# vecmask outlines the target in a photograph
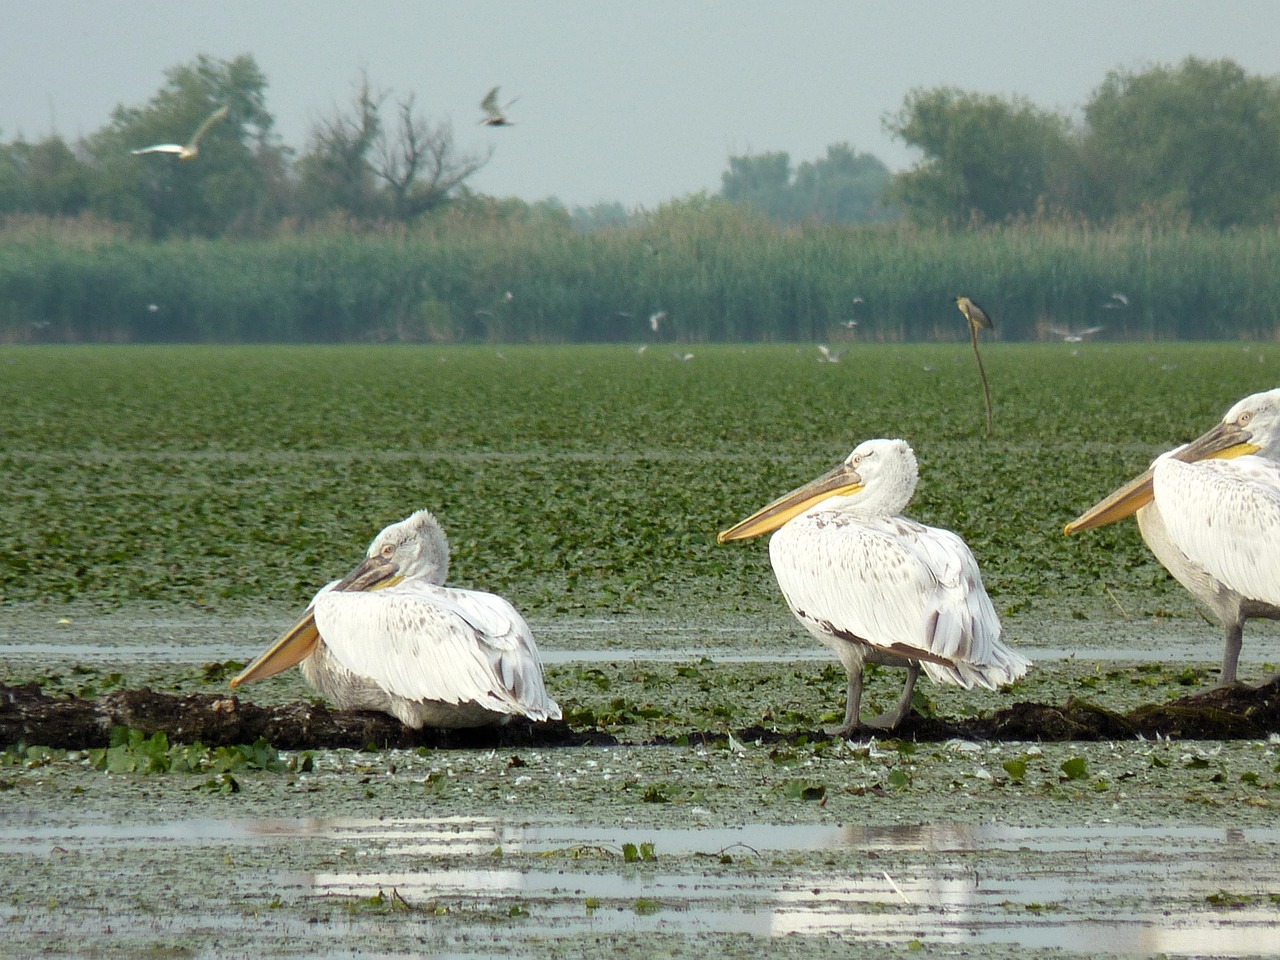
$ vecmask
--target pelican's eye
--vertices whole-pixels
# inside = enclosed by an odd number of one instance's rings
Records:
[[[381,550],[381,554],[384,558],[389,559],[395,554],[395,545],[392,543],[386,543]]]
[[[1237,421],[1238,425],[1243,426],[1249,422],[1253,415],[1251,411],[1246,411],[1240,415]]]

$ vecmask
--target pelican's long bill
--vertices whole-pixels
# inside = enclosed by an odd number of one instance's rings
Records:
[[[320,638],[312,606],[308,606],[302,617],[229,683],[232,689],[245,682],[271,677],[299,663],[311,654]],[[339,591],[368,591],[392,586],[401,581],[396,565],[380,555],[365,559],[332,588]]]
[[[847,462],[843,462],[816,479],[780,497],[730,528],[718,534],[717,541],[721,543],[751,538],[774,531],[815,504],[831,496],[855,494],[864,488],[862,479]]]
[[[1066,535],[1107,525],[1129,516],[1154,499],[1153,468],[1149,468],[1140,475],[1117,489],[1063,528]],[[1190,443],[1168,454],[1168,456],[1190,463],[1212,458],[1229,459],[1257,452],[1261,448],[1252,442],[1250,432],[1239,423],[1222,422]]]

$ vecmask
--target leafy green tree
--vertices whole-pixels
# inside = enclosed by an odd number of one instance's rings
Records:
[[[730,157],[728,170],[722,174],[720,197],[732,203],[748,204],[778,222],[792,224],[810,220],[826,223],[853,224],[873,222],[890,218],[894,212],[883,204],[885,190],[891,178],[888,168],[873,155],[858,153],[847,142],[828,146],[826,157],[802,163],[793,173],[790,158],[786,151]]]
[[[896,212],[883,201],[892,177],[890,169],[874,155],[856,152],[848,142],[828,145],[826,158],[800,163],[792,187],[792,213],[798,219],[815,219],[825,223],[852,225],[884,221],[896,217]]]
[[[1178,67],[1158,66],[1137,74],[1112,70],[1086,106],[1087,144],[1093,212],[1102,216],[1129,216],[1151,213],[1220,227],[1269,221],[1280,213],[1280,83],[1273,78],[1251,77],[1231,60],[1208,61],[1189,56]]]
[[[1021,98],[1006,99],[943,87],[930,90],[917,89],[908,94],[901,112],[885,120],[886,128],[898,138],[922,151],[925,158],[913,169],[896,175],[889,190],[889,199],[902,203],[913,218],[925,222],[967,223],[974,215],[991,222],[1038,214],[1063,203],[1064,185],[1071,181],[1079,150],[1067,118],[1038,108]]]
[[[109,125],[88,138],[85,144],[95,166],[91,189],[91,209],[108,218],[132,224],[147,234],[157,237],[191,234],[217,236],[261,222],[260,208],[279,186],[266,177],[282,175],[284,149],[271,131],[274,121],[265,104],[266,80],[250,54],[223,61],[202,54],[192,63],[169,69],[165,86],[142,108],[116,107]],[[132,150],[163,142],[185,143],[207,118],[222,106],[229,108],[224,120],[213,125],[200,141],[198,158],[184,161],[171,154],[133,155]]]
[[[576,206],[571,210],[571,218],[574,229],[582,233],[591,233],[601,229],[625,227],[630,221],[630,214],[621,202],[614,201],[610,202],[599,202],[588,207]]]
[[[732,203],[750,205],[774,219],[784,222],[791,221],[791,186],[792,172],[789,154],[785,152],[766,153],[729,157],[729,169],[723,173],[720,197]]]
[[[34,144],[20,139],[12,144],[0,146],[0,213],[29,213],[52,217],[73,217],[83,213],[89,201],[90,168],[60,136],[54,135]]]

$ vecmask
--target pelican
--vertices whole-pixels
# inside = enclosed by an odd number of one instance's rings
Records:
[[[481,103],[481,109],[486,113],[486,117],[480,121],[480,125],[497,126],[514,125],[512,121],[506,116],[505,111],[520,98],[515,98],[500,106],[497,101],[498,92],[501,87],[495,86],[487,94]]]
[[[188,143],[184,145],[174,144],[159,144],[130,151],[134,155],[139,155],[155,153],[175,154],[180,161],[190,161],[198,157],[199,153],[198,145],[201,139],[211,127],[225,118],[229,110],[229,105],[223,105],[214,111],[206,118],[193,135]]]
[[[659,332],[661,323],[667,318],[668,314],[666,310],[660,310],[651,314],[649,318],[649,325],[651,330],[655,335]]]
[[[538,652],[527,623],[505,599],[489,593],[442,586],[447,574],[449,544],[433,514],[421,509],[402,521],[388,526],[375,537],[363,561],[345,577],[320,589],[299,620],[231,682],[232,689],[248,681],[270,677],[298,663],[308,684],[343,709],[375,710],[392,714],[410,727],[471,727],[504,723],[517,714],[537,721],[561,718],[561,710],[545,690]]]
[[[746,539],[776,530],[769,544],[772,566],[789,608],[802,625],[840,658],[849,676],[844,724],[830,732],[846,737],[861,726],[894,728],[909,712],[915,683],[922,668],[935,681],[994,689],[1024,676],[1030,662],[1000,641],[1000,621],[983,586],[976,561],[965,543],[952,532],[921,524],[898,515],[908,504],[918,481],[917,462],[911,447],[901,439],[877,439],[863,442],[836,468],[767,505],[718,536],[718,542]],[[871,721],[859,720],[864,662],[907,667],[906,685],[897,705]]]
[[[1224,625],[1224,649],[1219,686],[1235,683],[1245,621],[1250,618],[1280,620],[1280,388],[1247,396],[1229,409],[1222,421],[1201,436],[1158,457],[1150,468],[1103,499],[1063,528],[1066,535],[1110,524],[1136,512],[1141,536],[1158,559],[1174,577]]]

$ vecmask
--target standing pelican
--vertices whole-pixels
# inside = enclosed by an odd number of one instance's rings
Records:
[[[1280,464],[1280,388],[1245,397],[1228,410],[1222,421],[1198,438],[1157,458],[1150,468],[1103,499],[1065,527],[1065,534],[1107,525],[1135,513],[1142,537],[1160,562],[1198,600],[1211,610],[1224,627],[1224,650],[1219,685],[1235,683],[1245,619],[1254,618],[1280,619]]]
[[[485,118],[480,121],[480,125],[499,126],[515,125],[504,112],[520,98],[514,98],[503,105],[499,106],[497,99],[500,87],[495,86],[487,94],[481,103],[481,108],[486,114]]]
[[[848,736],[861,725],[893,728],[907,715],[920,668],[936,681],[992,689],[1023,677],[1030,662],[1000,641],[1000,621],[983,586],[976,561],[965,543],[952,532],[923,525],[898,515],[910,501],[918,479],[916,457],[903,439],[863,441],[837,468],[781,497],[718,536],[719,542],[751,538],[777,529],[769,544],[772,566],[789,608],[810,633],[836,653],[848,673],[847,704],[843,724],[831,733]],[[864,662],[907,667],[906,685],[897,706],[869,722],[859,721],[864,666]]]
[[[448,544],[441,526],[427,510],[421,510],[379,532],[365,558],[347,577],[321,588],[299,620],[231,682],[232,689],[243,682],[272,676],[298,663],[308,684],[343,709],[377,710],[394,715],[410,727],[471,727],[502,723],[519,714],[536,721],[561,718],[560,708],[546,693],[537,648],[526,622],[506,600],[489,593],[441,586],[447,576]]]
[[[211,127],[225,118],[229,110],[229,105],[223,105],[208,116],[185,145],[173,144],[159,144],[130,151],[134,155],[157,153],[175,154],[180,161],[190,161],[199,156],[199,142]]]

